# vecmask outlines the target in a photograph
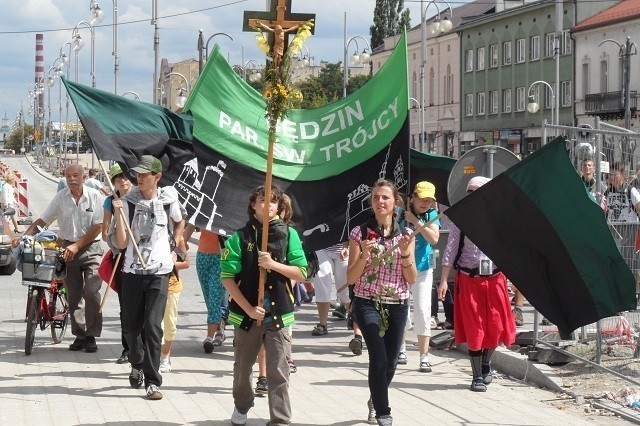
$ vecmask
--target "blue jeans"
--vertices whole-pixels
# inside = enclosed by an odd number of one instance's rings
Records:
[[[372,301],[364,298],[354,297],[353,310],[356,321],[360,327],[369,355],[368,381],[371,397],[377,416],[389,415],[391,411],[389,404],[388,388],[394,376],[408,315],[408,305],[406,301],[400,304],[390,304],[384,305],[389,313],[388,321],[390,325],[383,337],[379,335],[379,322],[381,318],[380,313],[376,310]]]

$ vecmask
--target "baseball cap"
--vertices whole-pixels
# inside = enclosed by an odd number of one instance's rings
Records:
[[[123,174],[123,172],[120,165],[116,163],[110,168],[109,172],[109,176],[112,181],[117,175]]]
[[[149,155],[142,155],[137,166],[130,169],[137,173],[162,173],[162,164],[159,159],[153,156]]]
[[[435,195],[435,186],[431,183],[427,181],[423,181],[418,183],[417,183],[414,189],[414,195],[418,198],[428,198],[436,200]]]

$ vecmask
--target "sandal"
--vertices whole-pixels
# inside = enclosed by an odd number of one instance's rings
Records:
[[[328,334],[327,326],[322,324],[317,324],[312,331],[312,335],[315,336],[322,336]]]

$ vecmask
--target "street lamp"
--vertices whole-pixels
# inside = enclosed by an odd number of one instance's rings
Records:
[[[302,55],[302,50],[295,58],[295,63],[294,67],[297,69],[301,68],[305,68],[311,65],[310,61],[312,58],[309,50],[306,46],[302,45],[300,46],[306,51],[306,55]]]
[[[199,54],[199,74],[201,74],[203,69],[204,61],[208,59],[209,53],[208,47],[210,40],[219,35],[223,35],[227,37],[232,41],[234,40],[230,35],[224,32],[219,32],[214,34],[207,39],[206,44],[204,41],[204,37],[202,28],[199,31],[197,46]]]
[[[65,148],[67,146],[68,129],[67,129],[69,118],[69,96],[67,91],[65,91],[65,110],[64,131],[62,125],[62,107],[60,104],[60,118],[61,124],[60,133],[60,145],[64,144]],[[61,68],[66,67],[66,78],[69,79],[70,69],[70,63],[69,59],[71,55],[72,46],[72,42],[65,42],[60,49],[60,60]],[[68,46],[69,50],[69,56],[64,51],[65,46]],[[64,153],[65,165],[67,158],[67,150],[65,149]],[[77,73],[76,75],[76,81],[77,79]],[[62,140],[64,135],[64,141]]]
[[[427,55],[426,16],[427,10],[432,3],[436,7],[437,11],[436,20],[429,25],[429,33],[434,36],[438,36],[439,34],[449,32],[453,27],[453,22],[445,17],[441,20],[441,12],[436,0],[425,2],[421,1],[421,52],[420,75],[419,88],[420,86],[420,101],[421,109],[419,119],[420,137],[419,135],[420,150],[423,151],[426,134],[424,116],[426,108],[425,101],[425,70]],[[451,7],[447,1],[442,1],[447,5],[453,19],[453,12]]]
[[[253,83],[260,81],[262,76],[259,70],[261,65],[255,60],[248,60],[243,67],[243,79],[246,80],[247,78],[247,68],[252,64],[251,72],[249,75],[249,81]]]
[[[113,26],[112,28],[113,34],[112,38],[113,42],[113,47],[112,54],[114,57],[114,94],[117,94],[118,88],[119,61],[118,52],[118,0],[112,0],[113,6]],[[91,14],[90,19],[90,24],[94,26],[100,23],[104,20],[104,13],[100,8],[97,0],[91,0],[89,9]]]
[[[190,93],[190,87],[189,83],[187,79],[183,74],[175,72],[170,72],[164,76],[163,80],[169,79],[169,93],[171,93],[172,84],[171,81],[171,76],[176,76],[181,77],[185,84],[185,88],[179,86],[177,90],[178,94],[175,103],[178,108],[183,108],[186,103],[187,98],[186,97],[187,94]],[[172,104],[169,102],[169,106]]]
[[[360,36],[353,36],[347,40],[346,37],[346,13],[345,13],[344,52],[343,75],[343,97],[346,97],[347,93],[348,74],[349,64],[347,60],[349,46],[351,42],[354,42],[356,46],[356,50],[350,58],[350,65],[353,66],[369,63],[370,55],[367,51],[371,52],[371,48],[367,40]],[[358,54],[359,49],[358,40],[359,39],[364,42],[367,48],[363,48],[362,53]]]
[[[140,101],[140,97],[137,92],[132,91],[128,91],[124,93],[123,92],[122,97],[126,97],[126,95],[133,95],[133,99],[139,101]]]
[[[528,96],[531,101],[527,106],[527,110],[530,114],[534,114],[538,112],[540,108],[539,101],[539,93],[536,97],[532,92],[533,87],[537,84],[544,84],[549,89],[551,96],[551,121],[550,123],[553,127],[554,123],[554,108],[557,108],[556,101],[556,97],[552,86],[545,81],[539,80],[532,83],[529,87],[528,92]],[[546,136],[543,136],[542,144],[546,144]],[[557,134],[557,128],[556,131]]]
[[[95,69],[95,29],[92,25],[85,21],[82,21],[74,27],[72,34],[72,47],[76,54],[75,58],[76,64],[76,82],[77,80],[78,55],[78,51],[82,49],[84,45],[84,42],[79,32],[80,26],[85,27],[89,29],[91,33],[91,71],[90,73],[92,77],[92,87],[96,88]]]

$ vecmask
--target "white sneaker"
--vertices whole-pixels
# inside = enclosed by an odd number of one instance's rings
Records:
[[[219,330],[215,332],[213,340],[213,345],[216,346],[222,346],[223,342],[226,340],[226,336],[223,330]]]
[[[171,372],[172,368],[171,366],[170,357],[168,356],[161,356],[159,371],[162,373],[166,373]]]
[[[245,425],[247,421],[247,414],[243,414],[238,411],[234,406],[234,410],[231,417],[231,423],[238,426]]]
[[[437,319],[435,317],[431,317],[430,322],[430,328],[433,329],[437,329],[438,325]]]
[[[400,355],[399,353],[397,364],[402,365],[406,365],[408,361],[407,358],[407,356],[405,352],[400,352]]]

